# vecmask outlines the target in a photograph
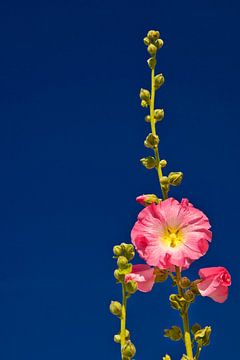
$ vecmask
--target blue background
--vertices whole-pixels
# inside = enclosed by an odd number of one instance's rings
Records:
[[[0,197],[1,201],[0,282],[0,356],[2,360],[83,359],[119,359],[119,346],[112,341],[112,335],[118,331],[118,321],[108,311],[109,301],[120,299],[120,288],[113,280],[114,261],[111,253],[113,244],[129,241],[129,233],[141,208],[135,201],[136,196],[143,193],[159,193],[156,173],[144,170],[138,159],[150,154],[142,143],[149,130],[149,125],[144,122],[145,110],[140,107],[138,95],[140,87],[148,87],[150,73],[146,64],[147,54],[142,39],[150,28],[159,29],[166,44],[159,54],[158,72],[164,72],[166,83],[158,93],[156,105],[165,109],[165,120],[157,127],[161,139],[160,155],[168,160],[168,171],[181,170],[185,176],[182,186],[171,192],[176,198],[187,197],[210,217],[213,230],[213,242],[206,256],[193,264],[188,274],[194,279],[200,267],[224,265],[231,271],[233,282],[228,301],[222,305],[214,303],[211,299],[199,299],[191,311],[191,321],[213,326],[211,347],[203,349],[202,359],[225,359],[239,356],[239,244],[239,85],[240,81],[239,14],[239,1],[126,1],[95,0],[43,1],[1,1],[0,10],[0,154],[1,178]],[[163,283],[147,294],[138,293],[129,300],[128,326],[137,349],[136,360],[159,359],[168,352],[177,360],[184,351],[183,345],[163,338],[163,329],[180,323],[177,312],[169,308],[168,297],[172,290],[170,283]]]

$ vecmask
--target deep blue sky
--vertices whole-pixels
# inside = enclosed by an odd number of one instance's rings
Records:
[[[228,301],[221,306],[208,299],[201,299],[192,307],[191,320],[213,326],[212,345],[203,350],[202,359],[215,359],[238,358],[239,302],[239,154],[239,85],[240,81],[239,22],[239,1],[212,0],[194,1],[114,1],[106,0],[12,1],[1,1],[0,10],[0,164],[1,168],[0,317],[0,356],[2,360],[99,359],[108,360],[119,359],[119,347],[111,340],[118,327],[118,322],[107,310],[111,299],[120,299],[120,288],[115,285],[112,274],[114,267],[111,250],[113,245],[123,241],[128,242],[131,228],[141,207],[134,202],[138,194],[159,191],[155,174],[146,171],[139,163],[139,158],[150,153],[143,147],[143,140],[150,129],[143,119],[145,112],[139,105],[138,93],[140,88],[149,86],[149,71],[146,65],[147,53],[141,39],[150,28],[159,29],[166,44],[160,53],[158,72],[163,72],[167,82],[157,96],[157,106],[165,108],[166,117],[159,127],[161,156],[168,159],[168,171],[181,170],[185,176],[183,185],[171,193],[178,199],[184,196],[209,215],[213,229],[213,242],[207,255],[193,265],[189,273],[194,279],[200,267],[222,265],[230,270],[233,280]],[[170,309],[167,298],[171,290],[170,283],[157,287],[149,294],[136,294],[129,302],[128,326],[138,350],[136,360],[159,359],[168,352],[177,360],[184,350],[182,346],[162,337],[163,329],[180,322],[175,311]]]

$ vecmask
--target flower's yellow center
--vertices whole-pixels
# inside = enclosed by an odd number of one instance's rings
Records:
[[[166,228],[163,238],[164,243],[169,246],[173,248],[177,247],[178,246],[182,243],[183,239],[182,231],[178,229],[167,227],[169,228]]]

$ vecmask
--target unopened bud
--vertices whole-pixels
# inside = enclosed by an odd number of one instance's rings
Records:
[[[164,43],[162,39],[157,39],[154,43],[154,44],[157,48],[158,49],[163,48],[161,47],[165,44]]]
[[[177,186],[181,184],[183,177],[183,173],[181,172],[170,172],[168,176],[170,184],[173,186]]]
[[[147,62],[150,69],[154,69],[156,65],[157,61],[155,57],[152,57],[148,59]]]
[[[146,46],[150,45],[150,39],[147,37],[146,36],[143,40],[143,41]]]
[[[125,275],[120,273],[119,269],[116,269],[114,272],[114,276],[117,281],[122,282],[124,281]]]
[[[125,343],[125,344],[122,349],[122,355],[126,357],[129,357],[131,359],[134,355],[135,357],[136,352],[136,349],[133,343],[129,340]]]
[[[133,294],[137,291],[138,287],[137,282],[133,280],[131,280],[127,282],[126,285],[126,289],[129,294]]]
[[[145,116],[145,120],[146,122],[150,122],[151,121],[151,117],[152,116],[149,115]]]
[[[160,35],[159,31],[154,30],[150,30],[149,32],[148,30],[147,37],[148,39],[153,42],[153,41],[157,41],[155,40],[159,39]]]
[[[182,289],[188,288],[190,286],[191,282],[189,279],[190,278],[184,277],[182,277],[179,284]]]
[[[118,316],[119,318],[121,315],[122,311],[122,307],[121,303],[120,303],[117,301],[112,301],[109,308],[111,313],[114,315]]]
[[[161,185],[169,185],[169,178],[166,176],[162,176],[160,180]]]
[[[118,261],[117,259],[117,264],[120,269],[125,269],[128,265],[128,259],[124,256],[119,256]]]
[[[164,117],[164,110],[162,109],[156,109],[154,112],[154,117],[156,121],[161,121]]]
[[[129,261],[133,259],[135,255],[135,253],[134,246],[131,244],[127,244],[127,245],[125,249],[125,255],[128,260]]]
[[[160,166],[163,168],[165,168],[167,164],[167,161],[164,159],[163,158],[160,162]]]
[[[172,328],[170,329],[165,329],[164,332],[164,337],[167,337],[174,341],[179,341],[182,337],[182,333],[181,329],[177,326],[172,326]]]
[[[184,295],[184,297],[186,300],[186,301],[191,303],[192,302],[195,300],[195,295],[191,290],[187,290]]]
[[[171,360],[171,358],[167,353],[163,358],[163,360]]]
[[[155,45],[151,44],[150,44],[147,49],[147,50],[151,56],[155,56],[155,55],[157,51],[157,47]]]
[[[116,256],[120,256],[122,253],[122,249],[120,245],[117,245],[113,247],[113,254]]]
[[[141,101],[141,105],[143,108],[147,108],[149,106],[148,102],[147,102],[144,100]]]
[[[115,336],[114,334],[114,342],[119,343],[121,342],[121,338],[120,334],[116,334]]]
[[[154,79],[154,83],[155,89],[157,89],[161,87],[164,83],[165,82],[165,78],[164,78],[163,74],[159,74],[155,76]]]
[[[139,95],[141,100],[145,100],[147,102],[151,101],[150,100],[150,92],[146,89],[141,88],[140,91]]]
[[[156,275],[155,278],[155,283],[158,283],[166,281],[168,277],[168,271],[163,269],[160,269],[156,267],[154,270],[154,274]]]
[[[153,149],[157,148],[157,147],[159,143],[159,139],[158,135],[153,135],[151,132],[146,138],[144,142],[145,147]]]
[[[151,169],[155,168],[156,165],[156,161],[154,157],[150,156],[148,156],[148,157],[140,159],[140,160],[144,167],[145,166],[147,169]]]
[[[196,295],[199,295],[200,293],[198,289],[198,288],[197,284],[202,281],[199,279],[194,281],[193,281],[190,286],[190,290]]]
[[[193,335],[198,331],[201,329],[201,325],[197,323],[196,322],[193,326],[192,324],[191,331]]]

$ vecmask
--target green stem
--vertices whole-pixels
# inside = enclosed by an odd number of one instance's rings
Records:
[[[151,71],[151,91],[150,110],[150,115],[151,131],[153,135],[156,135],[156,130],[154,114],[155,94],[156,89],[155,88],[155,71],[154,67]],[[166,193],[163,189],[160,181],[163,175],[162,173],[162,169],[160,163],[160,159],[158,147],[154,149],[155,158],[156,160],[156,168],[158,175],[159,182],[163,197],[165,199],[167,198],[167,194]]]
[[[121,324],[120,334],[121,342],[121,351],[125,344],[126,338],[126,310],[127,300],[125,284],[123,281],[122,286],[122,307]],[[122,357],[123,359],[123,356]]]
[[[197,348],[196,353],[194,359],[197,360],[199,359],[199,357],[202,347],[198,345]]]
[[[184,341],[187,355],[189,358],[189,360],[193,360],[192,342],[190,332],[189,326],[188,311],[188,305],[184,310],[181,315],[183,323],[184,337]],[[181,271],[179,267],[177,266],[175,267],[178,292],[179,296],[182,297],[183,295],[183,291],[181,287],[180,286],[181,275]]]

